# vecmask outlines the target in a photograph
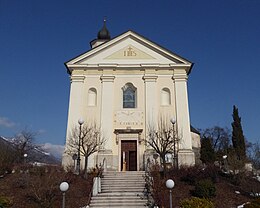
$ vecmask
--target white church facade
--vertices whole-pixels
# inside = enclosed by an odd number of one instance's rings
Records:
[[[131,30],[111,39],[108,31],[104,22],[103,28],[99,31],[97,39],[91,41],[91,49],[75,58],[65,63],[71,81],[66,144],[72,129],[78,125],[78,119],[81,118],[86,122],[96,122],[101,128],[101,132],[106,141],[102,149],[90,156],[88,163],[88,167],[93,167],[105,160],[106,169],[122,171],[122,160],[126,160],[127,170],[141,170],[145,169],[147,159],[152,152],[145,144],[145,140],[148,134],[148,125],[157,122],[160,116],[171,119],[173,116],[176,121],[175,126],[176,132],[181,140],[178,144],[177,148],[179,165],[195,165],[195,159],[194,149],[200,148],[200,138],[196,131],[191,130],[189,111],[187,85],[187,80],[192,68],[193,64],[189,61],[179,56],[151,41]],[[64,153],[62,163],[64,167],[73,164],[72,156]],[[82,157],[81,163],[85,162]]]

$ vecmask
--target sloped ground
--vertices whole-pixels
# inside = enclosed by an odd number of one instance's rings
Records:
[[[72,173],[65,173],[61,168],[57,167],[35,167],[27,169],[22,172],[18,171],[15,173],[8,174],[2,178],[0,178],[0,202],[1,198],[10,201],[10,207],[17,208],[52,208],[61,207],[62,199],[62,194],[59,188],[60,182],[67,181],[69,184],[69,188],[66,194],[66,207],[70,208],[79,207],[83,207],[88,203],[89,193],[92,187],[92,183],[93,175],[90,175],[87,180],[80,176],[75,175]]]
[[[213,201],[216,208],[228,208],[237,207],[237,206],[245,203],[246,202],[252,201],[252,199],[251,197],[240,194],[236,194],[235,191],[238,191],[238,187],[232,185],[223,180],[219,181],[221,182],[216,183],[216,197],[211,201]]]
[[[175,170],[170,170],[166,173],[165,177],[156,170],[150,173],[153,176],[154,184],[152,193],[156,203],[160,207],[169,208],[169,190],[167,189],[165,184],[166,180],[170,178],[174,180],[175,185],[172,191],[173,201],[173,207],[179,207],[182,200],[192,197],[192,192],[194,189],[194,184],[198,181],[203,179],[210,178],[213,182],[215,186],[216,190],[216,196],[209,199],[214,203],[216,208],[232,208],[247,202],[251,202],[254,198],[249,196],[250,190],[259,191],[260,193],[260,184],[257,180],[252,180],[250,176],[244,176],[239,178],[231,179],[220,173],[218,169],[214,167],[210,167],[202,171],[197,167],[185,169]],[[240,194],[235,193],[238,190]]]
[[[59,189],[60,183],[64,181],[68,182],[70,186],[66,194],[66,208],[78,208],[87,205],[90,191],[91,191],[94,173],[90,175],[87,180],[80,176],[75,175],[72,173],[66,173],[59,167],[32,167],[30,168],[26,167],[12,174],[8,174],[0,179],[0,202],[2,198],[10,200],[13,208],[52,208],[61,207],[62,198],[62,194]],[[170,178],[175,181],[175,186],[172,191],[174,208],[179,207],[181,200],[192,197],[192,190],[194,190],[194,183],[202,179],[211,178],[215,185],[216,189],[216,196],[211,198],[216,208],[232,208],[254,199],[249,196],[250,191],[260,191],[260,184],[257,180],[252,180],[251,176],[243,176],[236,178],[229,178],[224,175],[219,173],[217,169],[211,167],[202,171],[201,169],[194,167],[194,168],[175,170],[169,170],[164,178],[157,169],[153,170],[152,174],[154,183],[153,191],[153,195],[156,202],[160,207],[169,208],[169,192],[165,185],[165,181]],[[235,191],[240,191],[241,194],[236,194]]]

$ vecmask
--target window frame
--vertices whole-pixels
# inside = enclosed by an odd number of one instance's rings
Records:
[[[122,99],[123,103],[122,104],[123,109],[130,109],[137,108],[137,88],[131,83],[126,83],[122,89],[122,96],[123,94]],[[127,97],[131,97],[132,101],[129,101],[125,100],[127,95]]]

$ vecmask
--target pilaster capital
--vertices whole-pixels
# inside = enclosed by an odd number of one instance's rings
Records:
[[[100,77],[101,83],[106,82],[114,82],[115,76],[109,75],[103,75],[101,76]]]
[[[71,75],[70,78],[71,83],[78,82],[79,82],[83,83],[85,78],[85,76],[79,75]]]
[[[144,75],[143,78],[144,82],[156,82],[158,77],[159,76],[153,75]]]
[[[186,82],[188,78],[187,74],[185,70],[186,69],[178,69],[176,70],[175,68],[174,73],[172,77],[173,80],[176,81],[184,81]]]

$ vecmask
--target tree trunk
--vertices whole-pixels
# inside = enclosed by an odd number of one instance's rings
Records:
[[[86,179],[88,176],[88,171],[87,173],[88,167],[88,156],[85,156],[85,160],[84,173],[84,178]]]
[[[164,178],[166,174],[166,168],[167,170],[166,165],[165,155],[164,155],[160,158],[162,158],[163,166],[163,174]]]

